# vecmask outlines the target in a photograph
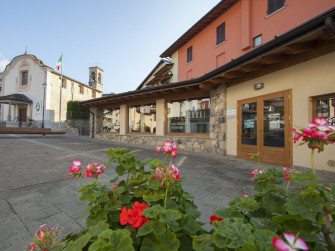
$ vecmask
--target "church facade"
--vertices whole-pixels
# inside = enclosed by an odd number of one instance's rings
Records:
[[[15,127],[25,127],[30,126],[37,127],[41,127],[43,120],[45,128],[63,128],[63,123],[66,119],[67,102],[71,100],[74,101],[82,101],[94,98],[98,98],[102,96],[102,81],[103,71],[98,67],[89,67],[89,85],[82,83],[70,77],[61,74],[45,64],[35,56],[30,54],[24,54],[16,57],[7,65],[4,71],[0,73],[1,87],[1,91],[0,102],[1,106],[0,121],[0,126]]]

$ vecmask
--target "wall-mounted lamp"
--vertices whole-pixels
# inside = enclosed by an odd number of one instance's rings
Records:
[[[254,84],[254,89],[257,90],[264,88],[264,83],[258,83]]]

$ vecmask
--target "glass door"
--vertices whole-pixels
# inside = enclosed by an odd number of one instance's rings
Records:
[[[290,91],[284,91],[276,93],[257,97],[252,99],[244,100],[238,102],[238,146],[237,156],[241,158],[248,158],[247,153],[259,153],[260,160],[263,162],[279,165],[292,166],[292,158],[290,138],[291,136],[291,126],[290,122],[291,114],[291,110]]]

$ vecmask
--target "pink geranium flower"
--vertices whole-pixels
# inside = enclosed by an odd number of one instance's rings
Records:
[[[81,161],[79,160],[73,160],[73,165],[80,166],[81,165]]]
[[[35,244],[31,244],[30,246],[29,244],[30,251],[31,251],[35,250],[36,246]]]
[[[296,238],[294,234],[290,233],[283,233],[286,240],[287,240],[288,244],[285,241],[278,237],[273,238],[273,245],[277,250],[282,251],[295,251],[300,249],[303,250],[309,250],[309,249],[306,243],[300,238]]]
[[[159,152],[161,151],[161,147],[156,147],[156,151]]]
[[[328,120],[324,118],[320,117],[316,117],[315,116],[314,121],[317,125],[324,125],[328,123]]]

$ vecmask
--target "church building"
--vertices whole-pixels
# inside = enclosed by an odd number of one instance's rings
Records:
[[[102,97],[103,70],[97,67],[89,67],[89,85],[85,84],[65,75],[63,75],[46,65],[34,55],[25,53],[14,58],[0,75],[0,85],[1,89],[0,96],[0,127],[41,127],[43,120],[45,128],[62,129],[66,119],[67,101],[82,101]]]

